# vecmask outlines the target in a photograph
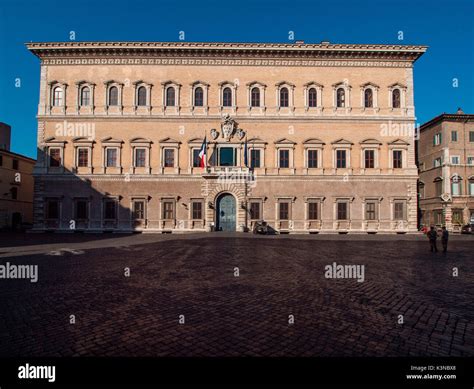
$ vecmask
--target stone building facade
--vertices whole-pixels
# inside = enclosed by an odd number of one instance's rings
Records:
[[[41,60],[40,94],[38,112],[38,160],[35,170],[35,230],[139,231],[160,232],[208,231],[215,230],[247,231],[252,229],[256,221],[263,220],[280,233],[413,232],[417,230],[417,173],[413,132],[415,120],[413,76],[413,64],[427,49],[423,46],[333,44],[200,43],[114,42],[67,42],[63,43],[28,43],[27,48]],[[200,168],[198,156],[204,137],[207,141],[206,168]]]
[[[463,113],[460,108],[456,114],[442,114],[434,118],[420,127],[420,138],[418,144],[418,153],[420,172],[419,190],[421,219],[421,224],[427,226],[446,226],[449,231],[460,231],[463,225],[470,223],[474,224],[474,115]]]

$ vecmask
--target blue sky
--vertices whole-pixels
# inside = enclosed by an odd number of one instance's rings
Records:
[[[428,52],[415,63],[415,102],[418,122],[423,123],[443,112],[455,112],[460,105],[466,113],[474,113],[474,0],[427,1],[423,0],[323,1],[278,0],[268,1],[197,1],[177,0],[164,2],[136,0],[130,1],[98,1],[0,0],[0,121],[12,125],[12,151],[36,157],[36,115],[39,92],[39,62],[23,45],[30,41],[68,41],[70,30],[75,32],[77,41],[121,40],[134,41],[177,41],[179,32],[183,30],[188,41],[288,42],[288,31],[294,31],[295,37],[309,43],[317,43],[325,39],[335,43],[419,44],[429,46]],[[403,31],[404,41],[398,40],[398,31]],[[21,87],[14,86],[17,78],[21,79]],[[453,78],[458,79],[458,87],[453,87]]]

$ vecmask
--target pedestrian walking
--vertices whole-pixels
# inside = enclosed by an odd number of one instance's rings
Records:
[[[433,226],[432,227],[431,225],[430,230],[427,235],[430,243],[430,251],[433,252],[438,252],[437,245],[437,236],[438,238],[437,232]]]
[[[442,230],[442,234],[441,238],[442,240],[443,252],[446,253],[447,251],[448,241],[449,237],[449,233],[447,229],[443,225]]]

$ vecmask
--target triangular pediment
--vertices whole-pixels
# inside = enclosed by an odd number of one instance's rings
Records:
[[[411,143],[409,143],[401,139],[397,139],[393,141],[388,143],[390,145],[400,145],[407,146]]]
[[[262,143],[260,144],[266,143],[268,142],[266,142],[260,138],[256,137],[250,139],[248,139],[247,142],[248,143],[252,144],[257,143]]]
[[[297,143],[287,138],[282,138],[274,142],[276,144],[295,144]]]
[[[353,143],[348,140],[344,139],[345,138],[341,138],[333,142],[332,143],[332,144],[341,145],[353,145]]]
[[[371,82],[367,82],[363,84],[362,83],[361,88],[372,87],[378,89],[379,87],[378,85]]]
[[[306,87],[311,87],[311,86],[323,88],[323,85],[320,84],[314,81],[310,81],[312,82],[309,82],[303,85]]]

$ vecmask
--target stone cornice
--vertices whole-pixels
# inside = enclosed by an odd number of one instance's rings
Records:
[[[256,60],[263,61],[262,65],[279,66],[279,61],[286,59],[299,59],[302,65],[282,64],[280,66],[304,66],[317,60],[333,60],[348,59],[354,61],[367,59],[380,60],[414,62],[427,50],[427,46],[402,45],[360,44],[300,44],[278,43],[237,43],[175,42],[33,42],[26,43],[26,47],[46,64],[183,64],[192,65],[233,64],[240,65],[251,64]],[[183,63],[177,59],[186,59]]]

